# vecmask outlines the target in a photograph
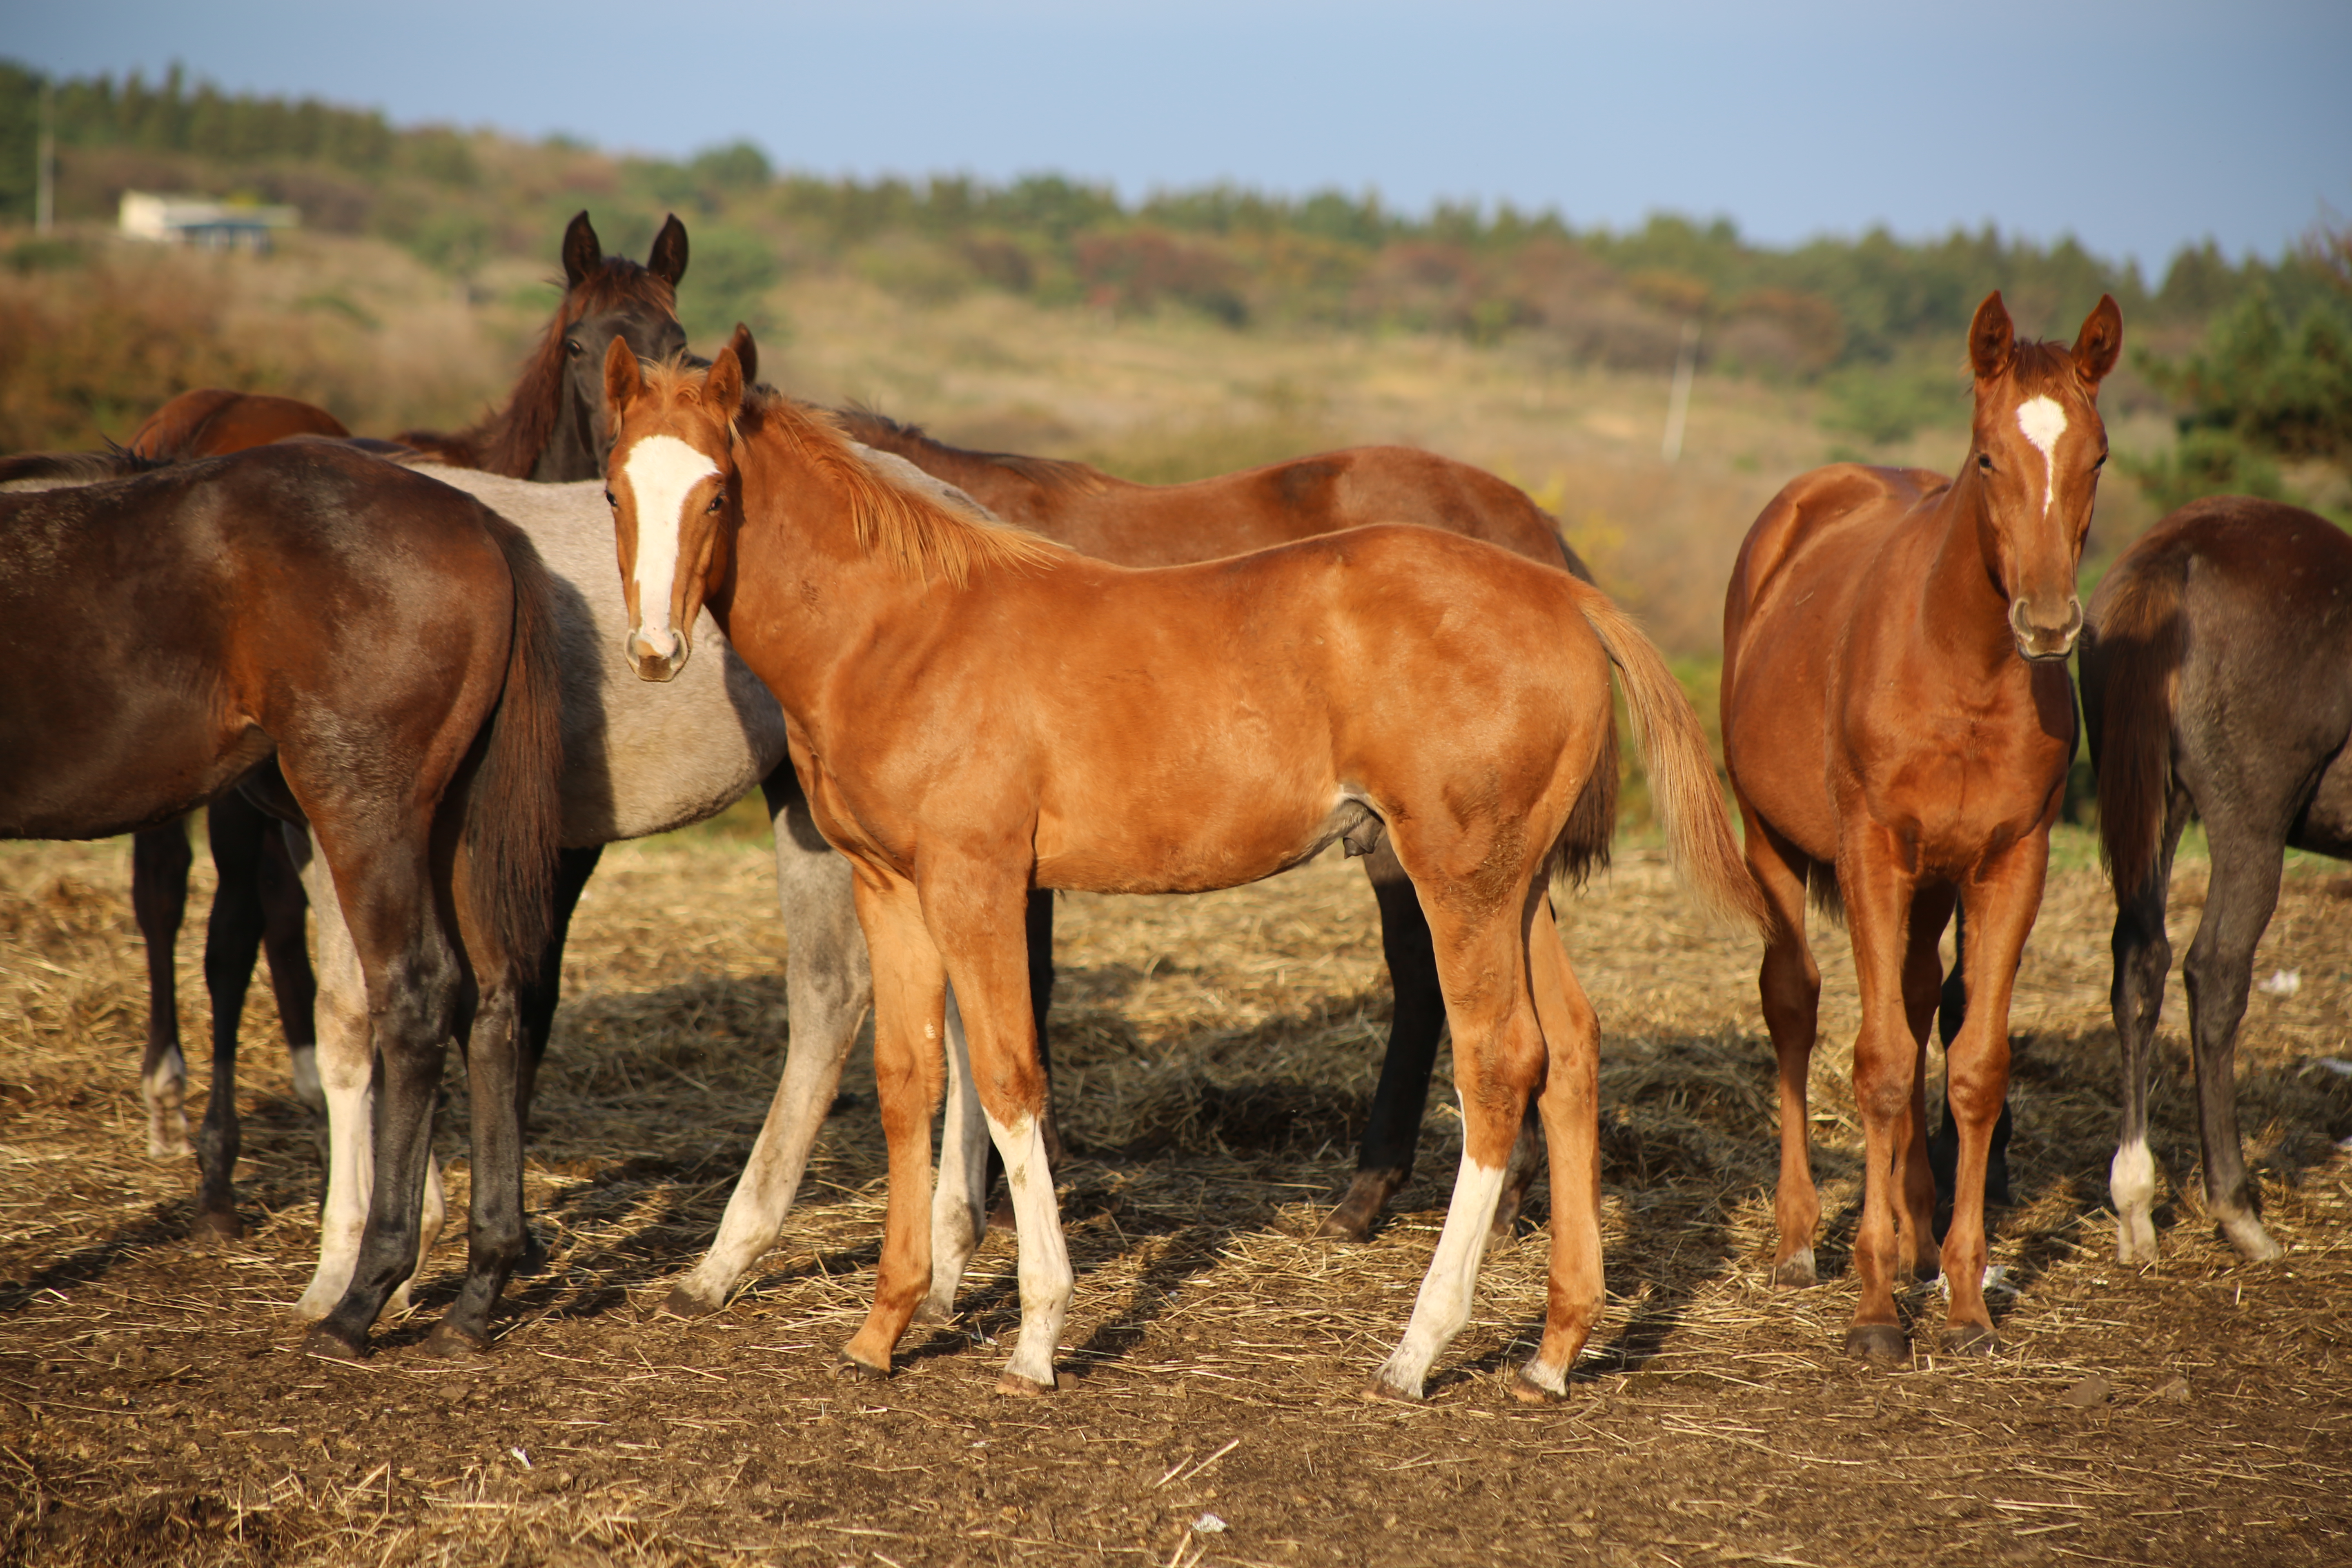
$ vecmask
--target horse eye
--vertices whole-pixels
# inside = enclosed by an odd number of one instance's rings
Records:
[[[720,511],[724,503],[724,492],[713,496],[707,509],[708,513],[715,514]]]
[[[2103,468],[2107,459],[2108,454],[2103,451],[2094,462],[2093,468],[2096,470]]]
[[[617,509],[617,501],[614,494],[610,489],[606,489],[604,494],[608,506]]]
[[[1989,454],[1979,453],[1978,459],[1978,465],[1980,470],[1990,473],[1993,468],[1993,463]]]
[[[564,342],[564,347],[567,353],[572,356],[576,357],[583,353],[583,344],[575,338],[567,338]]]

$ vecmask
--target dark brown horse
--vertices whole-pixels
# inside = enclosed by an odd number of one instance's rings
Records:
[[[2245,1168],[2234,1102],[2233,1057],[2257,943],[2275,907],[2285,846],[2346,859],[2352,841],[2352,538],[2315,513],[2274,501],[2220,496],[2171,513],[2124,554],[2093,595],[2081,655],[2082,694],[2099,788],[2101,839],[2117,897],[2112,1009],[2123,1052],[2123,1115],[2110,1180],[2121,1262],[2155,1261],[2155,1162],[2147,1142],[2147,1065],[2172,952],[2164,930],[2169,872],[2180,835],[2192,815],[2205,821],[2210,849],[2210,880],[2186,964],[2207,1215],[2245,1258],[2263,1262],[2282,1254],[2259,1220],[2258,1193]]]
[[[917,1309],[950,1290],[979,1235],[931,1208],[930,1121],[941,1087],[946,985],[951,979],[971,1047],[945,1135],[951,1164],[976,1168],[980,1121],[1003,1156],[1019,1219],[1023,1328],[1002,1387],[1021,1394],[1049,1389],[1072,1282],[1055,1205],[1019,910],[1032,887],[1185,892],[1241,884],[1302,862],[1335,840],[1387,837],[1427,908],[1458,1058],[1466,1142],[1448,1220],[1402,1342],[1374,1378],[1374,1393],[1417,1398],[1430,1363],[1464,1324],[1510,1153],[1532,1099],[1551,1152],[1552,1247],[1545,1334],[1517,1385],[1529,1398],[1557,1397],[1601,1308],[1596,1026],[1554,928],[1549,878],[1593,863],[1612,825],[1590,805],[1609,754],[1612,665],[1622,672],[1677,862],[1702,893],[1727,908],[1761,913],[1738,858],[1696,718],[1657,652],[1597,589],[1487,544],[1423,528],[1370,527],[1198,565],[1129,571],[957,509],[886,477],[820,415],[744,384],[741,328],[706,374],[640,366],[617,345],[607,359],[608,399],[621,424],[608,471],[631,625],[626,654],[646,679],[676,677],[705,606],[786,710],[793,763],[825,837],[848,857],[875,978],[877,1070],[892,1180],[874,1310],[845,1352],[854,1367],[880,1373]]]
[[[274,446],[85,488],[0,498],[0,663],[17,676],[0,689],[0,837],[92,837],[154,826],[238,788],[272,814],[303,823],[327,868],[364,978],[367,1020],[379,1066],[374,1195],[355,1273],[316,1342],[340,1352],[357,1352],[381,1310],[415,1270],[432,1116],[446,1043],[470,1036],[475,1185],[467,1280],[436,1343],[486,1343],[488,1312],[524,1243],[514,1087],[516,988],[545,943],[559,816],[560,706],[545,570],[525,537],[469,497],[370,457],[320,444]]]
[[[685,347],[674,292],[688,266],[688,233],[673,215],[656,235],[646,265],[605,254],[585,210],[569,223],[561,246],[566,292],[509,397],[480,424],[454,436],[405,432],[398,441],[455,465],[555,483],[597,478],[606,436],[601,366],[605,347],[617,339],[646,357],[665,357]],[[324,1110],[316,1062],[315,975],[303,939],[306,900],[282,840],[250,801],[231,794],[207,812],[208,840],[218,879],[205,953],[216,1091],[235,1083],[238,1025],[257,952],[266,948],[299,1097],[314,1110]],[[150,1156],[171,1158],[191,1152],[184,1104],[186,1068],[179,1037],[174,953],[193,861],[184,823],[147,828],[133,837],[132,901],[147,953],[151,1001],[141,1086],[148,1112]],[[125,449],[142,462],[166,463],[217,456],[296,437],[349,437],[333,415],[294,398],[210,388],[174,396],[139,427]],[[200,1178],[195,1231],[229,1238],[240,1234],[232,1179],[241,1139],[233,1092],[214,1092],[194,1142]],[[526,1082],[542,1047],[559,999],[562,929],[602,850],[566,849],[559,875],[557,935],[522,994]],[[34,454],[0,460],[0,480],[111,477],[121,466],[100,454]]]
[[[1560,537],[1551,519],[1519,489],[1479,468],[1425,451],[1394,447],[1365,447],[1328,452],[1180,485],[1140,485],[1076,462],[961,449],[867,409],[835,415],[843,429],[864,445],[899,456],[971,494],[1003,520],[1029,527],[1094,558],[1136,567],[1191,563],[1380,522],[1418,524],[1479,539],[1591,582],[1591,571]],[[1384,954],[1395,994],[1391,1028],[1350,1186],[1320,1228],[1327,1237],[1363,1240],[1389,1198],[1410,1178],[1445,1012],[1427,919],[1391,848],[1384,843],[1363,860],[1381,910]],[[1028,904],[1032,983],[1041,1045],[1052,983],[1052,895],[1041,890]],[[1509,1226],[1533,1170],[1516,1168],[1496,1212],[1497,1229]]]
[[[2120,352],[2120,313],[2103,297],[2071,348],[2017,341],[1998,293],[1982,303],[1969,332],[1975,404],[1970,447],[1958,477],[1841,464],[1800,477],[1766,508],[1742,546],[1726,599],[1722,713],[1727,763],[1747,826],[1747,859],[1774,913],[1759,979],[1762,1009],[1779,1058],[1781,1151],[1775,1281],[1811,1284],[1819,1202],[1809,1168],[1807,1073],[1817,1031],[1818,973],[1803,935],[1806,894],[1844,912],[1853,944],[1863,1017],[1853,1069],[1866,1151],[1864,1206],[1853,1257],[1862,1293],[1847,1351],[1877,1360],[1907,1353],[1893,1296],[1899,1279],[1941,1268],[1950,1294],[1947,1342],[1980,1350],[1993,1340],[1982,1293],[1985,1177],[1990,1133],[2006,1095],[2009,1005],[2019,955],[2036,914],[2076,729],[2064,661],[2084,622],[2074,576],[2106,447],[2095,395]],[[1922,1095],[1924,1050],[1942,982],[1937,943],[1958,901],[1966,903],[1966,1019],[1948,1053],[1949,1102],[1959,1137],[1952,1215],[1938,1258]]]

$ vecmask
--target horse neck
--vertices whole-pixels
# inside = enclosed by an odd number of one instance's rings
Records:
[[[1973,468],[1965,468],[1934,504],[1930,515],[1931,552],[1918,605],[1919,620],[1928,647],[1948,669],[1979,668],[1989,681],[2019,664],[2007,599],[1995,585],[1984,552],[1986,497]]]
[[[853,437],[864,445],[901,457],[934,477],[954,485],[992,510],[1005,511],[1006,486],[1029,483],[999,464],[989,455],[970,452],[938,442],[919,431],[911,431],[887,421],[861,419],[852,416],[848,427]]]
[[[563,483],[601,478],[604,467],[594,428],[594,411],[586,405],[569,376],[559,382],[560,405],[543,443],[534,457],[527,477],[537,483]]]

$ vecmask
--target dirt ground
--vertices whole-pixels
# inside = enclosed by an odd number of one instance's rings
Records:
[[[553,1266],[514,1288],[494,1355],[455,1370],[413,1353],[457,1279],[461,1239],[436,1253],[416,1317],[386,1327],[363,1367],[304,1359],[288,1311],[314,1256],[317,1166],[263,985],[247,1005],[242,1245],[204,1251],[187,1240],[193,1164],[147,1160],[135,1076],[144,997],[123,845],[0,845],[0,1562],[54,1563],[2212,1563],[2352,1562],[2352,1162],[2349,881],[2326,866],[2294,870],[2257,973],[2296,977],[2252,1003],[2239,1067],[2248,1134],[2283,1264],[2240,1264],[2200,1215],[2177,980],[2159,1067],[2160,1264],[2117,1268],[2104,1179],[2114,1131],[2116,1045],[2105,1017],[2107,901],[2074,842],[2033,937],[2016,1006],[2018,1205],[1997,1214],[1999,1353],[1873,1373],[1841,1358],[1860,1144],[1844,1081],[1854,1006],[1842,934],[1816,934],[1828,978],[1813,1133],[1827,1215],[1821,1287],[1777,1294],[1765,1282],[1774,1143],[1768,1051],[1753,1006],[1754,945],[1698,921],[1653,854],[1634,849],[1566,913],[1572,957],[1601,1011],[1609,1312],[1564,1406],[1522,1407],[1504,1385],[1542,1315],[1541,1208],[1486,1266],[1476,1315],[1417,1408],[1362,1403],[1360,1386],[1402,1328],[1451,1187],[1459,1121],[1433,1110],[1416,1179],[1368,1247],[1306,1238],[1349,1167],[1389,1007],[1370,900],[1352,868],[1328,859],[1260,887],[1192,900],[1066,898],[1055,1052],[1072,1161],[1057,1175],[1079,1283],[1055,1397],[1018,1403],[991,1393],[1017,1309],[1010,1238],[993,1236],[968,1279],[960,1331],[917,1331],[887,1384],[837,1381],[834,1354],[862,1316],[877,1248],[884,1168],[869,1072],[855,1062],[796,1210],[747,1291],[719,1318],[684,1323],[656,1306],[706,1244],[769,1095],[783,1035],[782,934],[760,840],[711,829],[612,850],[581,911],[531,1142],[529,1195]],[[180,955],[186,1037],[203,1039],[199,896]],[[2176,880],[2176,942],[2196,920],[2202,865]],[[462,1194],[461,1093],[437,1133]]]

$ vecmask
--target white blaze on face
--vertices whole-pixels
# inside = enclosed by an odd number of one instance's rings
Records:
[[[677,646],[669,626],[672,594],[678,564],[684,506],[695,484],[719,472],[712,458],[676,437],[656,434],[635,444],[622,467],[636,505],[637,538],[633,579],[638,592],[640,633],[657,648]]]
[[[2054,498],[2055,466],[2058,443],[2069,426],[2064,412],[2057,402],[2046,395],[2038,395],[2019,405],[2017,419],[2021,432],[2042,455],[2045,465],[2045,486],[2042,514],[2046,519]]]

